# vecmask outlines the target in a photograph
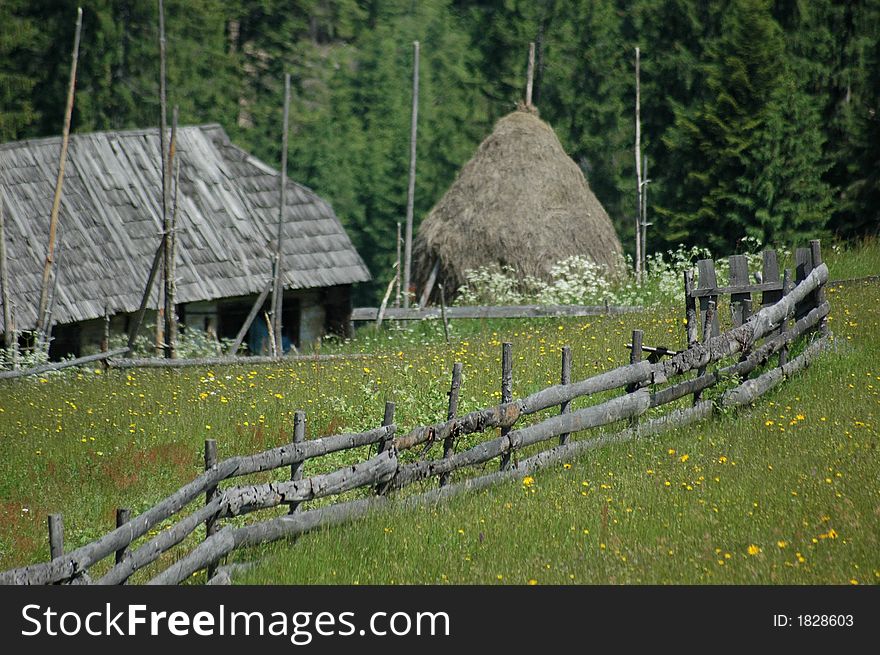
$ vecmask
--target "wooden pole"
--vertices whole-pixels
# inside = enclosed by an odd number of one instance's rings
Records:
[[[401,247],[402,243],[401,228],[401,224],[398,220],[397,225],[396,250],[396,264],[395,268],[396,272],[396,282],[395,305],[396,309],[401,307],[401,274],[402,258]]]
[[[562,350],[561,379],[561,384],[566,385],[571,384],[571,347],[566,345]],[[560,414],[566,414],[571,411],[570,404],[571,401],[566,401],[560,404]],[[569,442],[570,433],[563,433],[560,437],[560,445],[565,445]]]
[[[705,344],[713,337],[713,331],[712,327],[715,323],[716,319],[716,302],[713,300],[708,300],[704,319],[702,336],[703,344]],[[702,400],[702,391],[694,392],[693,400],[693,404],[696,405]],[[702,366],[698,368],[697,377],[702,377],[706,372],[708,366]]]
[[[453,367],[451,384],[449,394],[447,421],[451,421],[456,417],[461,385],[463,363],[455,363]],[[449,435],[444,439],[443,446],[443,459],[449,459],[454,453],[454,447],[456,435],[455,431],[451,431]],[[447,486],[451,474],[447,472],[440,475],[439,480],[439,487]]]
[[[642,185],[641,154],[640,97],[640,49],[635,47],[635,76],[636,80],[635,103],[635,152],[637,187],[637,199],[635,229],[635,268],[637,283],[642,284],[642,272],[641,268],[642,256],[641,231],[640,227],[642,206]]]
[[[789,293],[791,285],[791,269],[784,269],[782,295],[783,297]],[[784,345],[779,352],[779,366],[782,367],[788,363],[788,357],[789,349],[787,345]],[[781,323],[780,328],[780,333],[783,334],[788,331],[788,319],[784,318]]]
[[[532,99],[533,97],[533,86],[535,62],[535,43],[531,42],[529,45],[529,53],[526,86],[526,94],[525,103],[527,110],[533,107]]]
[[[642,352],[643,338],[644,334],[642,330],[637,329],[632,331],[632,335],[630,361],[630,365],[637,364],[642,361]],[[632,393],[640,389],[641,385],[637,383],[627,387],[627,393]],[[630,427],[634,428],[638,426],[639,420],[638,416],[634,415],[630,420]]]
[[[2,194],[0,194],[0,301],[3,305],[4,335],[4,347],[8,350],[13,342],[12,318],[12,313],[10,303],[10,294],[8,276],[4,208],[4,199]]]
[[[388,301],[395,283],[399,278],[399,271],[396,271],[394,276],[390,281],[387,287],[381,303],[376,322],[376,327],[377,329],[381,327]]]
[[[300,444],[305,440],[305,424],[306,416],[304,411],[299,410],[294,413],[294,430],[293,445]],[[295,482],[301,480],[303,476],[303,466],[304,462],[300,461],[291,465],[291,473],[290,480]],[[291,502],[289,506],[289,514],[295,513],[299,505],[299,502]]]
[[[39,331],[42,336],[43,343],[40,345],[47,353],[51,343],[52,319],[63,269],[60,260],[55,267],[52,283],[52,288],[45,314],[43,324],[39,327]],[[59,238],[59,243],[57,251],[60,254],[62,250]]]
[[[696,300],[693,295],[694,287],[694,276],[693,269],[688,268],[683,274],[684,280],[686,319],[686,331],[687,347],[689,348],[696,344],[698,340],[698,324],[696,306]]]
[[[48,248],[43,270],[38,306],[36,326],[38,330],[43,324],[48,302],[49,279],[54,259],[55,241],[62,194],[74,100],[82,20],[82,9],[78,8],[67,98],[58,171],[50,216]]]
[[[450,342],[449,338],[448,323],[446,312],[445,294],[443,285],[440,283],[439,288],[441,303],[441,315],[443,326],[445,340],[448,346]]]
[[[509,341],[502,344],[502,368],[501,391],[501,404],[510,403],[512,399],[512,345]],[[511,455],[510,451],[506,451],[500,458],[500,471],[508,470],[511,466]],[[506,437],[511,431],[510,427],[502,427],[500,437]]]
[[[390,401],[386,401],[385,406],[382,425],[383,427],[392,425],[394,423],[395,403]],[[379,442],[378,450],[377,454],[381,454],[392,448],[394,439],[392,432]],[[390,483],[386,482],[376,486],[376,494],[380,496],[384,495],[389,491]]]
[[[813,269],[819,267],[822,263],[820,240],[816,239],[810,241],[810,245],[812,264]],[[825,293],[824,284],[819,286],[813,295],[814,302],[812,307],[817,307],[821,305],[825,302]],[[827,322],[827,318],[823,318],[820,324],[819,330],[822,335],[827,335],[829,331]]]
[[[247,332],[254,320],[273,286],[273,282],[268,282],[256,300],[237,335],[229,353],[229,357],[235,357]]]
[[[11,326],[12,342],[11,346],[12,350],[12,364],[13,370],[19,370],[19,358],[18,335],[15,322],[15,309],[13,304],[10,308],[10,316]]]
[[[63,516],[60,514],[50,514],[48,517],[48,527],[50,551],[50,559],[55,559],[62,556],[64,551],[63,547],[64,535]]]
[[[139,308],[130,327],[127,344],[129,351],[133,351],[135,340],[142,324],[154,283],[158,273],[164,250],[165,241],[163,236],[159,246],[155,252],[144,290]]]
[[[177,239],[175,225],[176,202],[172,206],[171,191],[177,143],[177,132],[179,109],[175,105],[172,115],[171,137],[167,157],[167,166],[165,174],[168,179],[165,185],[167,197],[165,210],[168,214],[168,227],[166,239],[165,303],[165,353],[167,358],[175,359],[177,355],[176,278],[176,263]]]
[[[163,291],[162,318],[163,327],[161,343],[165,358],[174,358],[170,338],[173,329],[171,325],[174,321],[173,292],[172,256],[171,237],[170,192],[171,174],[169,152],[167,141],[167,101],[166,78],[166,44],[164,14],[164,0],[158,0],[159,24],[159,46],[160,64],[159,77],[160,99],[160,150],[161,166],[163,275],[164,287]],[[159,316],[157,316],[157,338],[159,334]]]
[[[642,172],[643,178],[642,183],[641,206],[641,233],[640,242],[642,258],[642,264],[641,268],[643,277],[647,277],[647,244],[646,240],[647,234],[647,189],[650,181],[648,178],[648,160],[647,155],[643,155],[643,167]]]
[[[127,508],[117,508],[116,513],[116,527],[119,528],[128,523],[131,517],[131,510]],[[120,549],[115,552],[115,563],[118,564],[122,562],[128,551],[129,547],[127,546]]]
[[[416,170],[416,152],[419,97],[419,61],[420,45],[418,41],[413,41],[413,84],[410,144],[410,160],[406,215],[404,255],[403,294],[404,308],[409,308],[411,301],[410,292],[412,257],[413,219]]]
[[[275,266],[273,291],[271,303],[274,338],[274,349],[278,357],[283,354],[282,324],[281,316],[283,303],[282,299],[283,293],[282,275],[283,261],[283,225],[286,202],[288,136],[290,96],[290,74],[285,74],[281,155],[281,161],[278,222],[276,240]]]
[[[204,468],[206,472],[213,470],[218,465],[217,444],[215,439],[206,439],[204,443]],[[216,519],[212,517],[205,521],[206,531],[206,540],[219,531],[220,527],[217,523]],[[206,490],[205,500],[205,504],[208,505],[219,495],[219,490],[217,486],[213,486]],[[207,576],[209,580],[216,571],[216,565],[210,565],[207,570]]]

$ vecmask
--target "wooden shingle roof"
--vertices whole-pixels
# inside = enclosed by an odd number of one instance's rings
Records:
[[[136,311],[161,234],[161,177],[158,129],[71,135],[59,221],[56,264],[60,274],[52,318],[61,324],[102,317],[107,306],[111,314]],[[183,303],[259,293],[271,277],[279,208],[279,173],[231,143],[219,124],[178,128],[177,158],[180,162],[178,225],[177,301]],[[35,327],[37,298],[48,239],[48,224],[60,152],[60,137],[0,144],[0,194],[4,207],[9,278],[18,330]],[[288,289],[308,289],[368,281],[371,276],[329,204],[305,187],[288,180],[283,225],[283,286]],[[155,284],[151,306],[156,307],[159,285]]]

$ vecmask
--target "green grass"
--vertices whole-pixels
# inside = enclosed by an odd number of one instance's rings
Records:
[[[876,569],[878,522],[876,442],[877,387],[878,293],[876,286],[850,287],[830,294],[839,350],[770,398],[787,418],[802,413],[807,418],[778,435],[763,425],[767,400],[752,411],[646,442],[605,448],[563,470],[541,472],[527,494],[520,484],[460,499],[446,507],[377,519],[300,539],[295,546],[278,545],[242,554],[254,560],[268,552],[268,564],[246,579],[254,581],[429,582],[448,580],[466,582],[506,581],[579,581],[772,581],[796,574],[799,581],[870,581]],[[334,352],[368,352],[365,359],[206,369],[120,371],[83,370],[3,383],[0,397],[0,570],[47,559],[46,514],[63,511],[68,550],[98,537],[113,527],[116,506],[141,512],[200,473],[203,439],[217,438],[221,456],[252,453],[290,440],[294,410],[307,410],[308,438],[378,425],[386,398],[396,401],[400,430],[443,419],[451,365],[460,360],[465,366],[460,412],[466,412],[498,402],[501,341],[514,343],[514,396],[523,396],[558,381],[561,346],[573,346],[575,380],[626,363],[631,329],[645,329],[645,343],[682,346],[681,307],[619,317],[520,321],[454,321],[449,346],[436,320],[407,329],[363,330],[353,342],[328,349]],[[848,256],[826,253],[833,278],[880,272],[879,248],[869,243]],[[340,454],[306,464],[306,475],[338,467],[352,454]],[[730,564],[710,566],[715,547],[731,554]],[[744,557],[742,547],[753,543],[763,549],[758,556]],[[778,558],[794,559],[797,551],[808,560],[788,568]],[[835,529],[838,539],[818,539],[819,528]],[[747,504],[760,502],[750,529]],[[838,380],[854,374],[853,390]],[[778,537],[769,531],[784,526],[789,532]],[[722,455],[737,464],[713,464]],[[780,550],[774,536],[792,545]],[[826,551],[836,555],[823,565]]]

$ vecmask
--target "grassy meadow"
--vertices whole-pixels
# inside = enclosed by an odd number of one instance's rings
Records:
[[[880,581],[880,466],[876,452],[880,388],[880,286],[875,282],[829,289],[835,348],[813,367],[760,400],[753,408],[643,441],[610,446],[516,484],[504,485],[432,508],[380,514],[354,524],[304,536],[294,544],[274,544],[237,554],[236,559],[257,562],[239,581],[255,583],[688,583],[874,583]],[[353,342],[335,347],[335,351],[366,353],[362,358],[206,369],[111,371],[93,368],[3,383],[0,395],[0,570],[47,559],[46,514],[64,512],[66,549],[81,545],[113,528],[115,507],[143,511],[201,471],[203,439],[217,438],[221,457],[254,452],[290,441],[295,409],[307,412],[307,438],[379,425],[385,400],[395,400],[400,430],[444,418],[451,364],[464,362],[461,413],[498,403],[501,341],[513,341],[515,397],[527,394],[558,381],[561,347],[571,345],[575,380],[627,363],[631,329],[643,328],[646,343],[678,347],[684,341],[681,304],[624,316],[556,320],[456,321],[448,346],[436,321],[404,329],[362,330]],[[827,253],[834,279],[880,272],[878,249],[873,245],[850,253]],[[348,453],[306,463],[305,475],[337,467]]]

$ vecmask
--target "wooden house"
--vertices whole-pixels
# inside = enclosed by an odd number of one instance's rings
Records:
[[[50,298],[54,328],[51,356],[81,355],[99,347],[108,315],[112,332],[126,331],[139,306],[162,231],[160,149],[158,129],[71,135],[57,235],[55,274]],[[271,282],[280,211],[279,173],[232,143],[219,124],[179,128],[176,159],[179,164],[179,187],[173,199],[177,204],[176,303],[181,326],[205,329],[221,338],[235,336],[259,294]],[[285,341],[301,346],[314,341],[327,331],[346,332],[349,324],[352,285],[370,279],[369,272],[330,205],[305,186],[288,181],[282,221],[283,328]],[[4,213],[10,299],[16,332],[36,328],[36,309],[48,241],[48,227],[60,151],[60,137],[0,144],[0,200]],[[149,304],[153,322],[160,303],[161,283],[155,283]],[[260,325],[257,321],[248,340],[252,351],[261,348]]]

